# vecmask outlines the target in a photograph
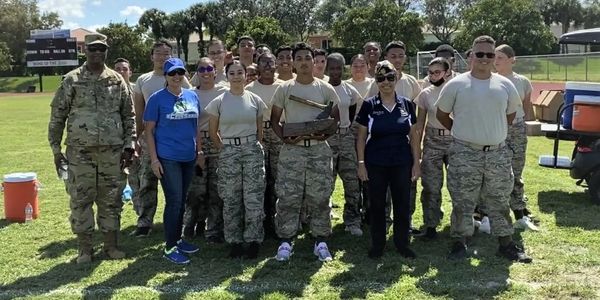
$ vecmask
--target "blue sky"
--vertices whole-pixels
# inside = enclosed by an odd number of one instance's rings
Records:
[[[187,8],[196,3],[201,2],[207,2],[207,0],[196,1],[188,0],[147,0],[145,1],[139,0],[39,0],[38,5],[41,11],[48,12],[52,11],[58,13],[64,22],[62,29],[74,29],[80,27],[93,30],[104,26],[111,22],[126,22],[131,25],[137,24],[140,15],[146,10],[152,8],[157,8],[168,13]]]

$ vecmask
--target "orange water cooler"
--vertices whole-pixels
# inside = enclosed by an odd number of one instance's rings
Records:
[[[572,127],[574,130],[588,132],[595,132],[600,133],[600,96],[575,95],[574,99],[574,103],[572,123]],[[576,105],[578,104],[586,104],[584,105]]]
[[[8,221],[21,222],[26,222],[26,215],[25,211],[28,204],[30,204],[32,208],[32,218],[35,219],[39,217],[38,191],[39,185],[36,173],[14,173],[5,175],[2,183],[2,187],[4,196],[4,207],[5,217]]]

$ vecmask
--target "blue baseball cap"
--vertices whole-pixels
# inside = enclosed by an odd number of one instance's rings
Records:
[[[181,69],[186,70],[185,67],[185,65],[181,59],[177,58],[170,58],[164,62],[163,69],[164,73],[166,74],[172,71],[177,69]]]

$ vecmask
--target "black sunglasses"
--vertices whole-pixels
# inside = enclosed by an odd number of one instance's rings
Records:
[[[186,71],[183,69],[177,69],[167,73],[168,76],[175,76],[176,74],[181,76],[185,75]]]
[[[386,75],[376,75],[376,77],[375,78],[378,83],[385,81],[386,79],[391,82],[395,81],[396,77],[395,74],[388,74]]]
[[[475,52],[474,55],[478,58],[483,58],[484,56],[488,58],[489,59],[495,58],[495,53],[491,52]]]
[[[105,52],[107,51],[107,47],[103,46],[88,46],[87,48],[89,52]]]

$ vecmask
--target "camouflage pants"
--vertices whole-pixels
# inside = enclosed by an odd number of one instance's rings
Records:
[[[276,231],[279,237],[287,239],[292,238],[297,234],[302,204],[305,198],[310,216],[310,227],[313,237],[328,237],[331,233],[331,210],[329,199],[332,193],[332,151],[327,143],[317,143],[312,140],[310,146],[284,144],[279,155],[278,175],[276,189],[278,197],[275,217]]]
[[[512,155],[512,167],[514,175],[514,185],[510,199],[510,206],[512,210],[522,210],[526,208],[526,198],[524,194],[524,182],[522,177],[523,171],[525,165],[527,144],[526,126],[524,122],[519,122],[508,127],[508,135],[506,141],[509,151]]]
[[[204,224],[206,221],[206,228],[205,237],[220,237],[223,233],[223,202],[218,193],[218,189],[217,185],[218,181],[217,171],[218,167],[218,151],[212,147],[212,142],[206,137],[202,139],[203,152],[205,153],[205,168],[203,169],[202,176],[194,175],[190,187],[188,191],[183,222],[184,226],[188,227],[193,227],[197,224]]]
[[[133,202],[134,208],[138,217],[137,227],[152,227],[154,216],[156,212],[157,206],[158,179],[151,170],[151,160],[145,140],[142,141],[142,154],[140,158],[139,179],[139,188],[136,197],[133,198]]]
[[[96,221],[101,232],[120,231],[120,216],[122,208],[121,193],[126,183],[125,174],[121,171],[119,162],[122,152],[122,146],[75,147],[67,146],[66,155],[69,162],[68,171],[67,187],[70,197],[70,221],[72,232],[76,234],[93,232],[95,227],[93,206],[94,202],[97,207]]]
[[[421,171],[422,173],[421,182],[423,189],[421,195],[421,201],[423,213],[423,219],[425,227],[432,228],[436,228],[440,223],[443,217],[444,213],[442,209],[442,195],[441,191],[444,180],[444,165],[448,165],[448,150],[452,141],[452,136],[448,135],[439,135],[436,129],[430,129],[428,128],[425,135],[423,147],[423,153],[421,165]]]
[[[268,220],[272,223],[275,213],[275,207],[277,199],[277,193],[276,195],[275,185],[277,177],[277,169],[280,151],[283,143],[279,137],[274,132],[271,128],[269,128],[264,130],[265,159],[266,167],[266,179],[265,202],[265,213]]]
[[[264,212],[265,168],[263,148],[259,142],[255,141],[239,145],[225,145],[219,154],[218,169],[217,168],[219,194],[223,201],[224,236],[227,243],[255,242],[262,242],[264,237],[264,230],[263,226]]]
[[[345,203],[343,216],[345,226],[351,226],[355,225],[360,226],[361,222],[360,203],[360,193],[359,182],[357,174],[357,158],[355,144],[356,141],[354,135],[349,131],[332,135],[327,141],[332,151],[333,163],[333,178],[339,175],[343,183],[344,195]],[[332,192],[335,188],[335,180],[332,181]]]
[[[490,220],[492,236],[507,236],[513,234],[512,220],[510,214],[509,199],[513,184],[513,176],[510,159],[509,149],[505,146],[487,151],[482,151],[483,146],[478,149],[461,141],[455,140],[450,147],[447,181],[449,191],[452,199],[451,232],[452,237],[463,237],[472,236],[474,231],[473,218],[473,211],[481,196]]]

